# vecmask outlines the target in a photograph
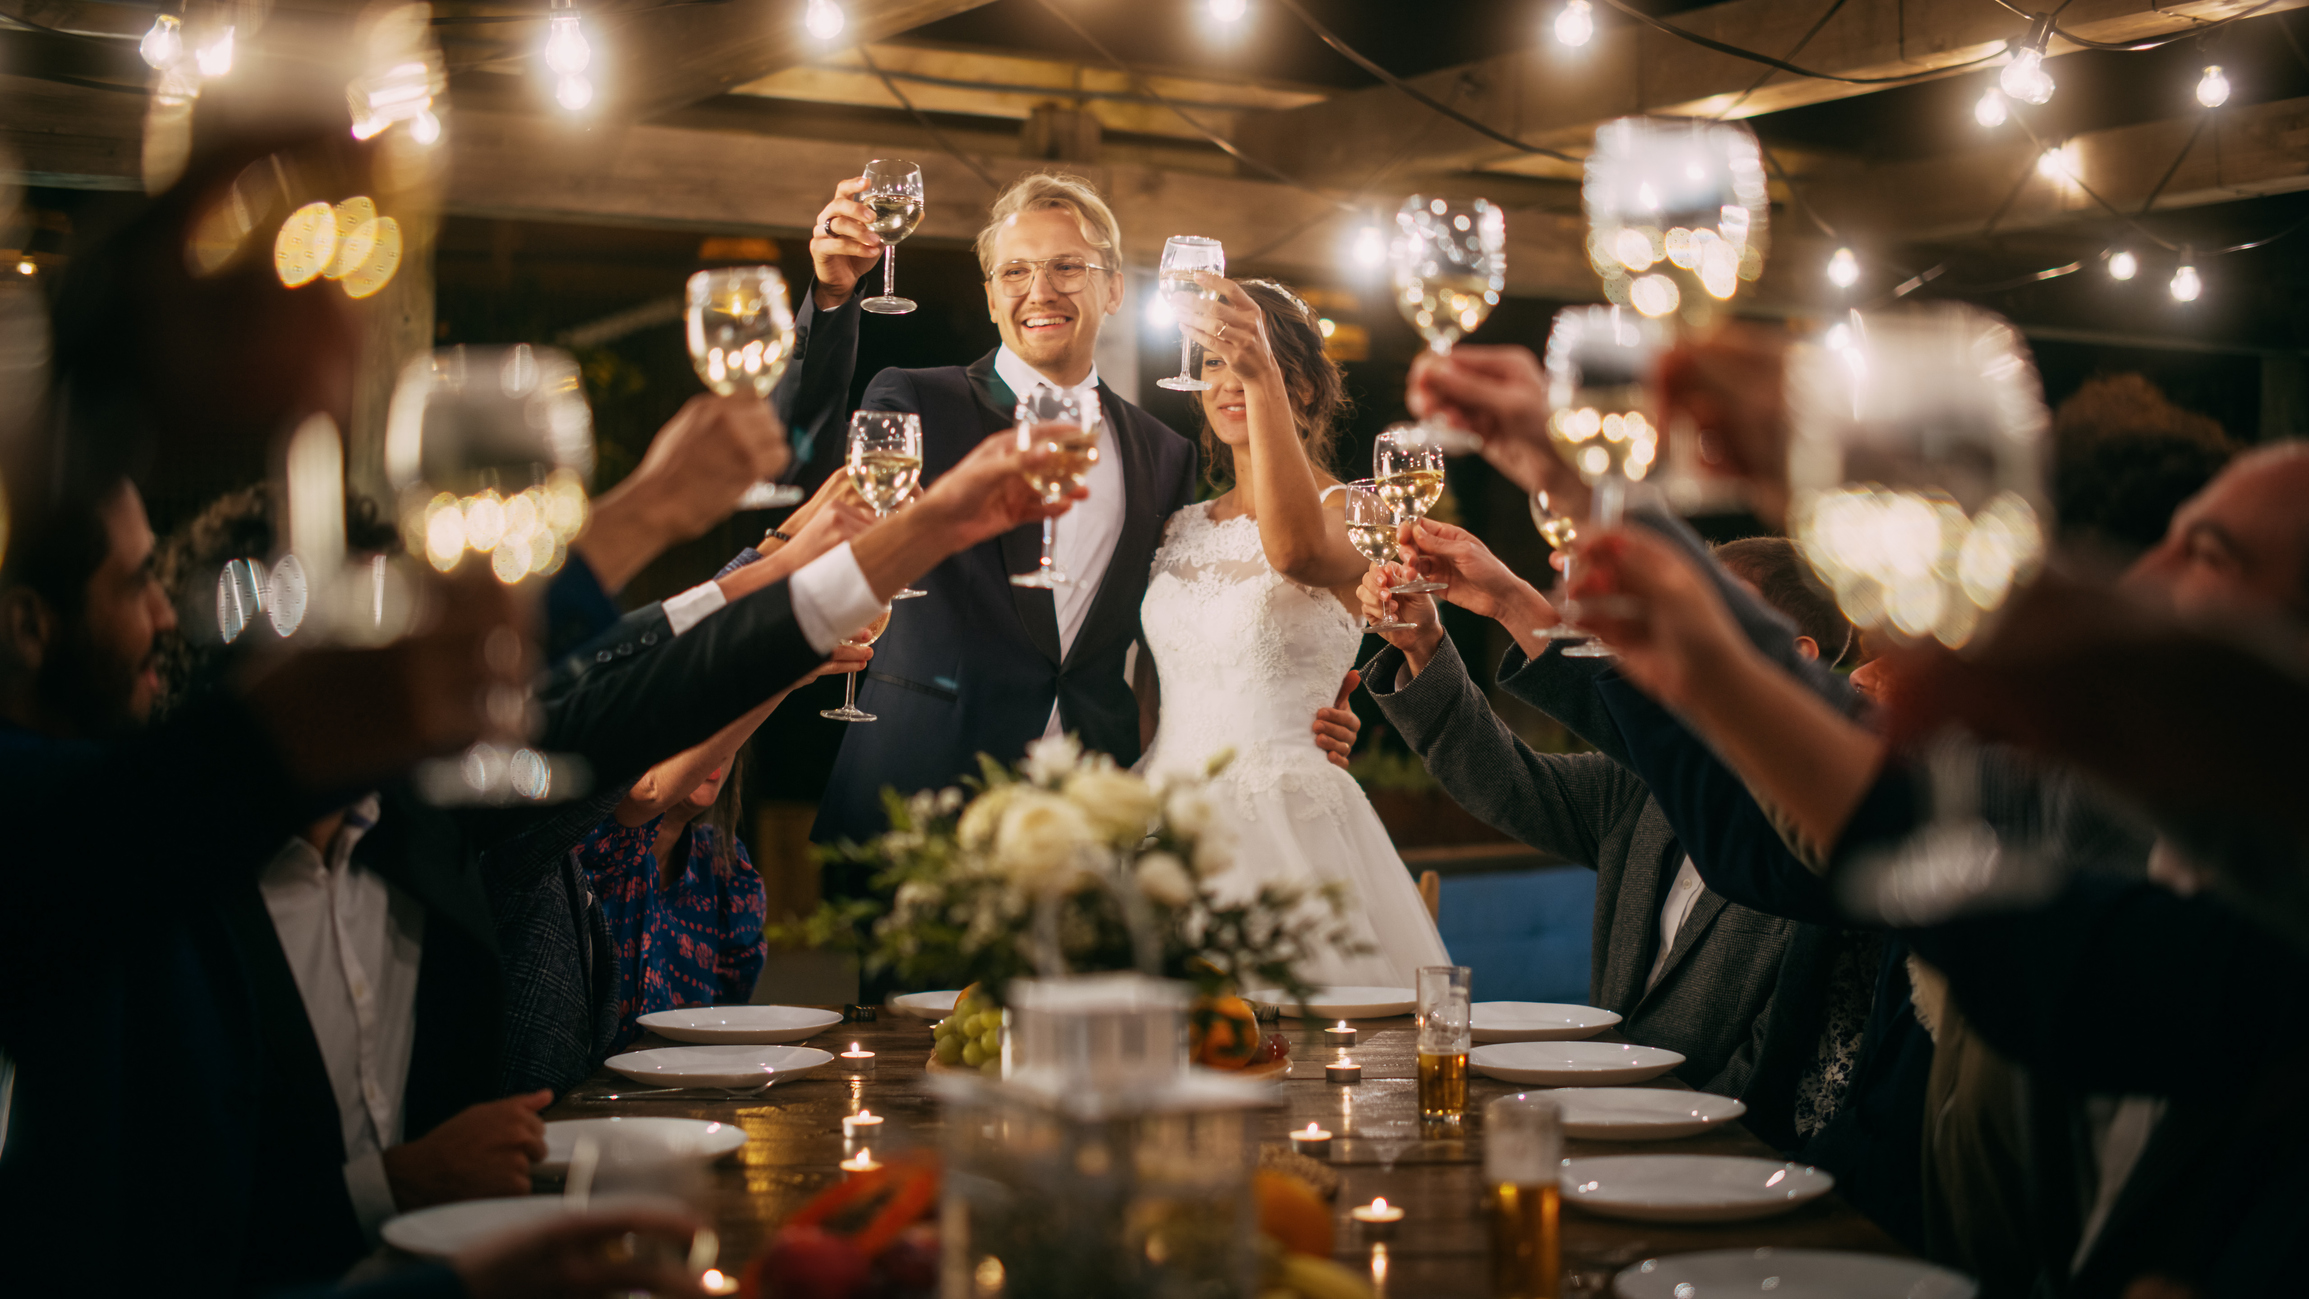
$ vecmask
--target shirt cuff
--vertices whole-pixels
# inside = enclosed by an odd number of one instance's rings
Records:
[[[717,582],[709,581],[662,601],[662,611],[668,622],[673,636],[680,636],[726,605],[727,599]]]
[[[883,611],[847,541],[796,571],[789,582],[790,601],[800,628],[811,648],[821,655],[830,655],[833,648],[877,617]]]
[[[371,1150],[343,1165],[343,1175],[355,1215],[367,1240],[373,1245],[379,1241],[381,1226],[399,1212],[383,1162],[381,1151]]]

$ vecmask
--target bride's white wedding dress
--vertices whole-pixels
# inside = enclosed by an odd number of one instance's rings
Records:
[[[1256,521],[1246,515],[1215,523],[1205,502],[1182,507],[1169,518],[1142,604],[1142,627],[1160,677],[1160,717],[1154,744],[1141,768],[1150,774],[1200,770],[1216,752],[1232,747],[1236,757],[1211,787],[1212,802],[1235,836],[1235,869],[1246,892],[1265,882],[1346,884],[1350,926],[1371,953],[1350,956],[1327,951],[1303,974],[1316,984],[1414,987],[1417,967],[1451,963],[1408,870],[1358,784],[1326,758],[1311,732],[1315,712],[1331,704],[1361,642],[1356,622],[1332,593],[1296,584],[1275,571],[1264,556]]]

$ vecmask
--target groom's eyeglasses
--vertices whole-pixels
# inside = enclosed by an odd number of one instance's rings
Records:
[[[1084,287],[1092,270],[1111,273],[1111,268],[1090,263],[1078,257],[1060,256],[1046,259],[1010,261],[997,266],[987,278],[1000,287],[1006,296],[1017,297],[1026,294],[1039,268],[1053,288],[1061,292],[1074,292]]]

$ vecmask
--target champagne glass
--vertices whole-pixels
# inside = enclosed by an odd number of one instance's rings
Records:
[[[875,715],[865,712],[856,706],[856,686],[860,672],[846,673],[845,701],[841,708],[821,710],[821,717],[847,722],[872,722],[878,720]],[[886,629],[890,619],[892,606],[886,604],[879,615],[865,627],[845,640],[847,644],[870,646],[877,641]]]
[[[1657,363],[1662,343],[1659,329],[1636,312],[1616,307],[1584,307],[1559,310],[1547,343],[1545,363],[1549,381],[1549,439],[1559,455],[1593,489],[1591,517],[1599,532],[1617,526],[1623,512],[1628,485],[1644,477],[1658,453],[1658,431],[1650,419],[1647,381]],[[1609,657],[1613,651],[1599,641],[1588,640],[1564,650],[1571,657]],[[1578,620],[1572,602],[1563,606],[1566,619]]]
[[[1459,338],[1475,330],[1499,301],[1504,287],[1504,212],[1484,199],[1456,200],[1414,195],[1397,212],[1397,234],[1390,249],[1398,307],[1436,355],[1447,355]],[[1468,454],[1481,450],[1481,440],[1434,417],[1418,425],[1429,442],[1449,453]]]
[[[766,400],[789,363],[794,343],[794,325],[786,284],[778,269],[768,266],[743,266],[700,271],[687,280],[685,321],[688,346],[696,373],[710,390],[723,397],[749,391]],[[805,498],[800,487],[764,481],[751,486],[739,500],[740,509],[760,509],[795,505]]]
[[[1346,521],[1350,543],[1376,565],[1402,562],[1398,540],[1399,518],[1394,507],[1385,500],[1372,479],[1344,484]],[[1417,625],[1397,620],[1366,624],[1361,628],[1366,633],[1399,630],[1415,630]]]
[[[896,245],[914,232],[924,213],[923,181],[919,165],[899,158],[869,161],[863,175],[868,183],[857,197],[874,214],[867,227],[885,243],[883,293],[860,302],[861,309],[878,314],[905,314],[916,310],[916,302],[895,294],[894,267]]]
[[[1443,448],[1433,442],[1417,424],[1401,423],[1382,431],[1374,442],[1374,482],[1379,495],[1393,508],[1400,519],[1423,519],[1442,494],[1445,485]],[[1400,594],[1430,593],[1448,590],[1447,584],[1420,577],[1392,588]]]
[[[390,405],[385,436],[386,477],[397,493],[403,540],[410,552],[447,574],[470,560],[485,562],[498,581],[541,598],[544,578],[559,569],[588,514],[585,478],[593,464],[592,424],[575,361],[560,350],[518,345],[498,348],[454,347],[417,358],[404,370]],[[491,732],[459,757],[423,763],[415,773],[420,790],[439,804],[539,802],[565,799],[581,793],[588,776],[581,759],[537,751],[526,742],[535,711],[526,691],[500,686],[486,702]],[[512,657],[520,651],[509,630],[487,652]]]
[[[1167,239],[1160,263],[1160,291],[1171,299],[1175,313],[1183,319],[1191,303],[1203,297],[1203,290],[1193,275],[1199,271],[1222,276],[1225,269],[1224,251],[1219,240],[1193,236],[1174,236]],[[1182,372],[1178,375],[1157,380],[1158,386],[1173,391],[1204,391],[1212,386],[1201,378],[1200,348],[1181,325]]]
[[[1558,513],[1548,492],[1542,489],[1531,492],[1529,506],[1535,526],[1551,550],[1564,554],[1564,564],[1557,583],[1557,606],[1562,606],[1570,583],[1573,558],[1570,548],[1578,537],[1577,525],[1571,517]],[[1533,635],[1543,640],[1552,639],[1574,642],[1586,639],[1586,634],[1564,622],[1550,627],[1533,629]]]
[[[849,426],[847,468],[853,486],[882,519],[912,494],[920,479],[922,467],[922,438],[920,416],[910,412],[872,411],[855,411]],[[927,593],[910,587],[895,593],[892,599],[917,598]]]
[[[1099,413],[1093,398],[1086,415],[1085,403],[1072,394],[1046,384],[1038,384],[1018,403],[1015,414],[1017,446],[1022,451],[1043,453],[1040,463],[1026,470],[1026,479],[1047,504],[1056,504],[1083,481],[1099,457],[1097,442]],[[1050,590],[1073,581],[1058,565],[1054,554],[1055,518],[1046,518],[1042,523],[1043,535],[1040,563],[1034,572],[1010,575],[1011,585]]]

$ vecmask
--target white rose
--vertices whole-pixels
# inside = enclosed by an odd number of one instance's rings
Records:
[[[1193,851],[1193,865],[1195,873],[1200,877],[1207,878],[1231,869],[1233,861],[1229,847],[1216,836],[1209,836],[1197,841]]]
[[[1082,749],[1078,739],[1070,733],[1036,740],[1027,746],[1026,756],[1020,770],[1034,783],[1045,788],[1054,787],[1076,768],[1082,756]]]
[[[1150,899],[1165,906],[1182,907],[1191,903],[1195,896],[1195,886],[1183,863],[1174,855],[1163,852],[1150,853],[1136,864],[1137,887]]]
[[[1183,786],[1174,789],[1169,793],[1164,811],[1166,821],[1174,833],[1189,838],[1199,838],[1210,829],[1212,809],[1208,800],[1199,789]]]
[[[1033,886],[1053,874],[1073,868],[1083,851],[1098,842],[1098,836],[1084,810],[1062,797],[1028,789],[1014,796],[1002,813],[995,837],[994,857],[998,868],[1021,886]]]
[[[993,840],[1003,812],[1020,791],[1018,785],[1003,785],[987,791],[972,802],[964,812],[958,824],[957,833],[960,842],[965,849],[974,851],[986,848]]]
[[[1144,839],[1157,811],[1156,797],[1143,780],[1137,776],[1108,767],[1078,772],[1065,783],[1065,796],[1081,808],[1106,840],[1118,847],[1129,847]]]

